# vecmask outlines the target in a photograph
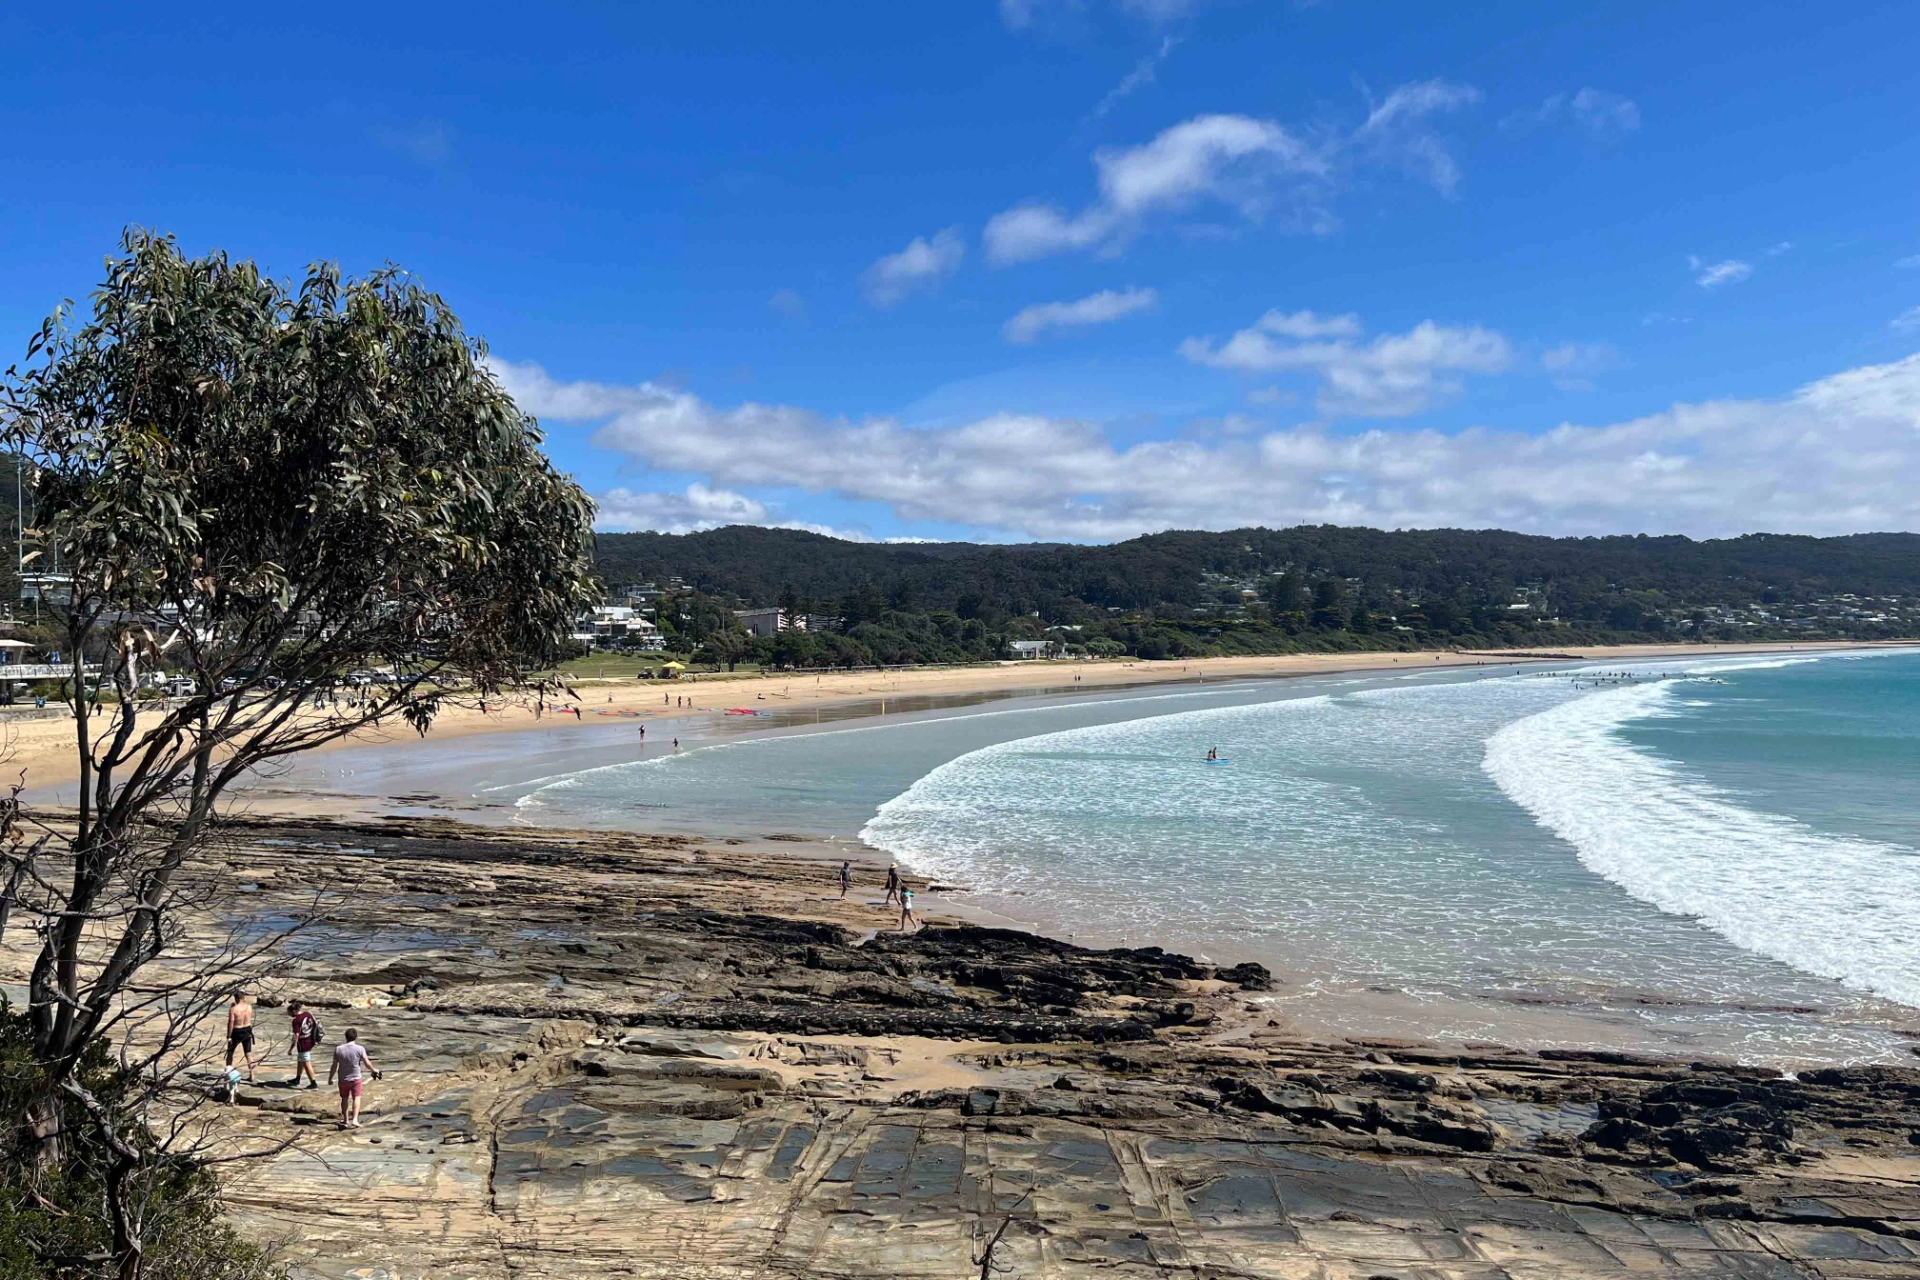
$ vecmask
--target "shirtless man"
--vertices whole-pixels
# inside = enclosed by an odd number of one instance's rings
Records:
[[[840,886],[840,897],[845,900],[850,888],[851,880],[850,861],[843,860],[838,875]]]
[[[249,1083],[254,1082],[254,1035],[253,1022],[254,1010],[247,993],[243,991],[236,991],[233,995],[227,1021],[226,1065],[231,1067],[236,1049],[240,1049],[245,1055]]]

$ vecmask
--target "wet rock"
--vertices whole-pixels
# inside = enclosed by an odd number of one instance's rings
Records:
[[[1254,962],[1244,962],[1231,967],[1217,970],[1215,975],[1218,979],[1234,983],[1243,989],[1261,991],[1272,990],[1274,977],[1266,967]]]

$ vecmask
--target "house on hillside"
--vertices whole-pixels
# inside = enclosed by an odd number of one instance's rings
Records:
[[[1059,655],[1061,648],[1058,642],[1042,640],[1015,640],[1008,643],[1008,651],[1017,659],[1031,660],[1052,658]]]

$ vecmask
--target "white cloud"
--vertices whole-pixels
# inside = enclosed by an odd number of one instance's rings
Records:
[[[1913,269],[1920,268],[1920,255],[1913,255],[1895,261],[1894,266],[1900,269]]]
[[[1752,266],[1747,262],[1729,259],[1716,263],[1708,263],[1696,256],[1689,256],[1688,263],[1697,284],[1704,288],[1712,289],[1722,285],[1744,281],[1752,274]]]
[[[781,486],[888,505],[901,520],[949,522],[1038,538],[1115,539],[1163,529],[1330,523],[1384,527],[1495,527],[1562,534],[1640,532],[1720,536],[1757,530],[1827,534],[1920,527],[1920,354],[1891,364],[1858,368],[1815,382],[1783,400],[1727,400],[1687,405],[1608,426],[1561,425],[1536,434],[1479,427],[1455,434],[1377,430],[1345,435],[1307,427],[1228,437],[1214,444],[1184,438],[1116,447],[1095,424],[1005,413],[953,428],[913,429],[887,418],[852,422],[789,406],[720,406],[652,385],[558,384],[531,365],[496,366],[526,409],[551,417],[597,407],[597,442],[651,468],[707,476],[713,485]]]
[[[1256,324],[1257,328],[1267,333],[1304,340],[1322,337],[1359,337],[1364,330],[1357,315],[1350,313],[1334,316],[1321,316],[1307,309],[1288,314],[1275,310],[1268,311]]]
[[[811,522],[776,518],[776,509],[747,495],[694,482],[681,492],[637,491],[619,487],[598,495],[595,528],[607,531],[647,531],[681,534],[741,524],[812,532],[849,541],[901,543],[933,541],[915,537],[876,538],[864,531]]]
[[[1316,407],[1327,416],[1398,417],[1418,413],[1459,392],[1461,373],[1500,373],[1512,364],[1511,346],[1501,334],[1480,327],[1445,327],[1426,320],[1403,335],[1384,334],[1363,345],[1357,341],[1363,331],[1356,316],[1321,317],[1307,311],[1285,314],[1275,310],[1216,347],[1211,339],[1187,338],[1179,349],[1188,360],[1215,368],[1245,372],[1297,370],[1317,373],[1321,380]]]
[[[1372,109],[1354,137],[1374,153],[1428,179],[1441,192],[1452,195],[1458,184],[1458,168],[1440,138],[1425,123],[1429,116],[1467,106],[1481,99],[1478,89],[1437,79],[1397,87]]]
[[[655,381],[630,385],[554,380],[540,364],[507,362],[491,356],[485,360],[486,367],[523,410],[539,416],[563,420],[594,420],[632,409],[644,409],[657,404],[667,388]]]
[[[1148,217],[1211,203],[1226,205],[1247,222],[1260,222],[1281,208],[1295,228],[1322,233],[1334,225],[1325,200],[1346,168],[1364,162],[1403,168],[1426,178],[1448,194],[1458,183],[1458,169],[1442,141],[1426,122],[1431,115],[1465,106],[1480,97],[1474,88],[1436,80],[1401,86],[1388,94],[1350,135],[1293,130],[1275,121],[1234,114],[1203,115],[1174,125],[1140,146],[1095,151],[1098,198],[1076,214],[1037,200],[1007,209],[990,220],[983,237],[990,261],[1002,266],[1075,250],[1119,251]]]
[[[453,157],[453,133],[443,121],[425,119],[402,126],[379,126],[372,130],[373,140],[381,146],[401,154],[430,169],[441,170]]]
[[[1003,21],[1010,29],[1019,30],[1031,25],[1041,4],[1041,0],[1000,0],[999,9]]]
[[[1158,70],[1178,42],[1174,37],[1164,37],[1156,51],[1140,59],[1129,73],[1101,99],[1090,114],[1095,119],[1103,117],[1122,100],[1139,89],[1155,82]]]
[[[638,492],[619,487],[599,495],[596,527],[621,530],[639,529],[673,533],[683,533],[735,524],[767,524],[770,512],[764,504],[737,492],[714,488],[695,482],[682,493]]]
[[[1029,343],[1048,328],[1104,324],[1152,308],[1157,302],[1157,292],[1150,288],[1129,288],[1125,290],[1104,290],[1072,302],[1055,302],[1028,306],[1007,321],[1002,331],[1009,342]]]
[[[1628,97],[1587,86],[1571,94],[1560,93],[1549,96],[1538,107],[1511,112],[1500,121],[1502,131],[1514,135],[1525,135],[1565,123],[1596,143],[1608,144],[1618,142],[1641,126],[1641,113],[1636,103]]]
[[[1636,103],[1621,95],[1587,86],[1574,94],[1570,104],[1570,114],[1576,125],[1592,139],[1601,142],[1615,141],[1638,129],[1641,123],[1641,114]]]
[[[1188,17],[1201,7],[1205,0],[1119,0],[1120,7],[1125,11],[1154,22],[1170,22]]]
[[[1543,352],[1540,358],[1541,366],[1549,372],[1556,387],[1569,391],[1587,391],[1593,388],[1592,375],[1611,367],[1618,362],[1618,354],[1610,344],[1603,342],[1584,343],[1567,342]]]
[[[1920,329],[1920,306],[1909,309],[1893,319],[1890,323],[1890,327],[1901,332],[1911,332]]]
[[[804,319],[807,313],[807,306],[802,296],[796,291],[786,288],[776,290],[768,299],[767,306],[777,314],[793,320]]]
[[[1087,7],[1087,0],[1000,0],[999,9],[1003,22],[1011,30],[1026,30],[1044,18],[1075,15]],[[1130,15],[1158,25],[1186,18],[1201,8],[1205,0],[1117,0],[1116,8]]]
[[[1325,173],[1325,160],[1310,146],[1276,123],[1237,115],[1207,115],[1172,126],[1141,147],[1101,149],[1093,155],[1102,199],[1079,214],[1070,216],[1050,206],[1028,204],[1000,213],[989,222],[984,237],[990,259],[1003,264],[1123,240],[1142,217],[1160,210],[1185,208],[1208,198],[1234,205],[1246,216],[1257,217],[1268,202],[1271,185],[1280,178],[1313,178]]]
[[[914,291],[931,286],[957,270],[965,255],[965,241],[959,227],[949,227],[937,233],[930,239],[916,237],[900,252],[879,258],[862,276],[866,296],[873,305],[883,307],[892,306]]]

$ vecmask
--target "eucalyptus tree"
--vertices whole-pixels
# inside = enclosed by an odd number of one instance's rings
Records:
[[[392,267],[353,280],[318,264],[293,288],[221,253],[189,258],[170,237],[129,231],[84,317],[56,311],[0,385],[0,428],[29,476],[37,541],[72,579],[61,621],[78,763],[77,809],[14,851],[12,919],[32,918],[41,938],[28,986],[33,1052],[41,1078],[28,1118],[42,1160],[59,1160],[64,1126],[85,1114],[104,1127],[135,1123],[125,1115],[102,1116],[76,1072],[90,1044],[154,1012],[133,979],[178,937],[180,896],[232,786],[251,771],[379,723],[405,723],[423,733],[442,704],[528,685],[592,601],[590,499],[543,456],[539,431],[488,372],[483,351],[441,300]],[[122,1274],[138,1274],[138,1224],[115,1224]],[[166,674],[177,696],[153,697],[154,674]]]

